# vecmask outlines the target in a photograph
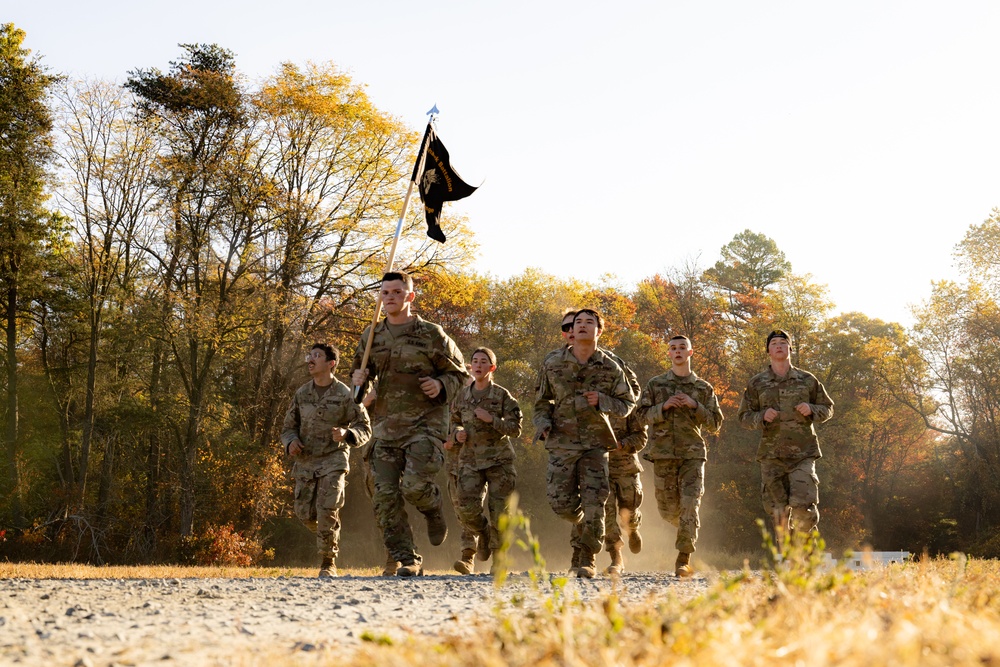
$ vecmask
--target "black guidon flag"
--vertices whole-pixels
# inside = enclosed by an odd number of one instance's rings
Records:
[[[444,202],[462,199],[472,194],[477,188],[469,185],[461,179],[450,163],[449,154],[429,122],[421,146],[427,146],[423,173],[419,174],[420,160],[415,164],[412,179],[417,184],[420,197],[423,203],[428,227],[427,233],[429,237],[442,243],[446,242],[446,237],[438,224]]]

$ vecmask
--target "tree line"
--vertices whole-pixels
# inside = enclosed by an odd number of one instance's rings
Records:
[[[0,28],[0,312],[3,322],[4,474],[0,475],[0,552],[4,557],[117,562],[184,560],[255,562],[277,555],[289,529],[291,489],[277,436],[288,399],[307,377],[300,357],[314,340],[332,341],[349,359],[372,311],[418,137],[398,119],[374,107],[361,86],[333,65],[282,65],[273,76],[251,85],[236,67],[234,54],[216,45],[187,44],[165,72],[151,66],[132,70],[124,83],[70,80],[51,73],[24,46],[25,34],[9,23]],[[936,283],[911,329],[856,313],[836,314],[822,283],[793,269],[773,240],[751,229],[736,235],[710,267],[693,260],[628,286],[563,279],[532,269],[506,279],[457,269],[471,264],[476,244],[465,220],[446,221],[447,245],[429,242],[417,214],[407,218],[397,266],[418,276],[417,312],[444,327],[466,354],[481,344],[497,350],[497,381],[512,391],[529,418],[536,374],[544,354],[557,346],[563,308],[597,306],[609,321],[601,342],[628,362],[643,382],[668,368],[666,341],[678,332],[693,339],[695,371],[715,385],[728,421],[709,443],[706,545],[751,550],[761,542],[752,520],[761,515],[755,455],[757,434],[739,429],[734,416],[745,381],[764,365],[763,336],[777,326],[792,334],[793,363],[816,373],[836,402],[836,417],[821,428],[821,530],[831,545],[1000,555],[1000,432],[1000,344],[1000,214],[996,210],[955,249],[968,278],[962,284]],[[542,524],[550,520],[542,476],[523,473],[518,482],[522,509]],[[355,536],[378,551],[369,507],[350,498],[344,521],[344,546]],[[544,453],[528,427],[516,446],[522,472],[543,467]],[[360,499],[360,482],[348,490]]]

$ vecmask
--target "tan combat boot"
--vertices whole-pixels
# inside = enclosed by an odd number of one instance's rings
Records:
[[[382,576],[395,576],[399,567],[399,564],[390,553],[387,553],[386,563],[382,572]]]
[[[404,562],[397,570],[396,575],[400,577],[406,577],[419,576],[423,575],[423,570],[422,565],[414,560],[409,560],[408,562]]]
[[[576,571],[577,578],[586,578],[590,579],[596,577],[596,556],[585,549],[581,549],[580,564]]]
[[[320,578],[330,578],[337,577],[338,574],[332,557],[324,557],[322,561],[318,576]]]
[[[635,529],[629,532],[628,540],[629,550],[634,554],[638,554],[642,548],[642,538],[637,527]]]
[[[488,527],[486,530],[478,534],[476,555],[480,561],[488,561],[492,554],[489,542],[490,531]]]
[[[577,571],[580,566],[580,561],[581,549],[578,547],[574,547],[571,560],[571,565],[568,571],[568,575],[575,576],[577,573]]]
[[[456,571],[462,574],[472,574],[474,571],[474,558],[476,554],[476,551],[472,549],[463,549],[461,559],[455,561],[453,566]]]
[[[675,565],[675,576],[682,578],[693,577],[694,571],[690,564],[690,558],[691,554],[682,552],[679,552]]]
[[[622,553],[620,544],[612,548],[609,552],[611,559],[611,564],[606,568],[605,572],[610,575],[621,575],[624,569],[624,565]]]
[[[427,532],[429,540],[432,546],[437,546],[443,543],[447,536],[448,529],[443,512],[438,509],[425,514],[427,525]]]

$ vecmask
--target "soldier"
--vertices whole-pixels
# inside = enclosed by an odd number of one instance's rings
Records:
[[[643,470],[637,453],[645,447],[647,440],[647,427],[642,421],[638,410],[634,410],[627,418],[614,417],[611,422],[619,448],[609,451],[609,482],[610,490],[605,509],[605,547],[611,558],[611,563],[605,572],[614,575],[621,574],[624,568],[622,549],[624,545],[623,531],[627,534],[629,549],[633,554],[640,553],[642,546],[642,539],[639,530],[643,518],[639,508],[643,499],[643,489],[640,474]],[[619,364],[625,374],[634,397],[638,400],[641,389],[635,374],[618,356],[603,350]]]
[[[763,430],[757,456],[761,469],[763,505],[773,522],[776,534],[779,538],[789,529],[806,533],[818,526],[818,479],[815,468],[817,459],[822,456],[813,424],[826,422],[833,414],[833,403],[820,381],[812,374],[793,366],[790,361],[788,333],[776,329],[767,336],[765,348],[770,360],[769,368],[751,378],[741,400],[738,416],[743,427]]]
[[[295,480],[295,514],[316,536],[321,563],[319,577],[336,577],[337,573],[334,561],[339,551],[340,522],[339,511],[344,505],[346,478],[349,468],[349,446],[363,446],[372,434],[367,411],[354,403],[350,389],[333,376],[340,354],[336,348],[324,343],[316,343],[305,357],[311,380],[297,390],[285,415],[281,437],[287,455],[293,457],[292,473]]]
[[[374,502],[378,523],[391,558],[401,564],[395,574],[406,577],[422,574],[422,557],[417,554],[403,500],[410,503],[426,517],[429,541],[436,546],[443,542],[447,534],[447,525],[442,510],[442,494],[434,478],[443,465],[442,443],[448,430],[448,403],[468,377],[461,352],[441,328],[410,312],[414,296],[412,279],[403,272],[391,272],[382,277],[381,294],[386,316],[376,327],[367,368],[361,368],[369,328],[364,331],[354,358],[352,380],[364,395],[376,379],[378,386],[373,412],[375,442],[371,454],[375,489]]]
[[[621,526],[625,526],[628,535],[630,552],[637,553],[641,552],[642,540],[639,531],[642,515],[638,508],[644,498],[640,475],[643,469],[637,455],[646,443],[646,426],[636,419],[634,412],[624,419],[616,417],[611,420],[615,435],[619,442],[619,448],[609,451],[609,494],[605,509],[605,547],[611,557],[611,565],[605,570],[609,574],[620,574],[623,570],[622,548],[624,544]],[[561,325],[561,331],[565,344],[560,348],[549,353],[546,358],[569,348],[574,342],[573,327],[576,311],[571,309],[564,312]],[[622,359],[609,350],[601,348],[603,352],[614,360],[624,371],[635,400],[639,399],[641,388],[635,375]]]
[[[372,502],[374,507],[375,484],[374,479],[374,473],[371,458],[372,448],[374,444],[374,440],[370,440],[362,449],[362,461],[366,494]],[[385,563],[381,576],[394,576],[398,570],[399,564],[387,549]],[[362,402],[366,409],[370,410],[375,401],[377,394],[377,389],[373,386],[365,395]],[[377,523],[377,513],[375,517]]]
[[[597,342],[605,324],[597,310],[582,309],[574,317],[574,342],[572,347],[547,356],[540,374],[533,419],[537,438],[544,439],[549,458],[547,477],[547,496],[554,513],[574,524],[571,540],[573,551],[572,572],[579,577],[591,578],[596,575],[595,556],[603,544],[605,505],[609,494],[608,451],[618,447],[608,416],[626,417],[636,404],[623,371],[607,354],[597,348]]]
[[[497,527],[500,515],[507,511],[509,498],[515,486],[514,452],[511,438],[521,434],[522,414],[518,404],[506,389],[493,383],[492,376],[497,367],[495,352],[482,346],[474,351],[471,358],[471,372],[475,383],[462,389],[452,406],[451,419],[454,441],[460,449],[459,464],[457,513],[465,529],[476,536],[476,547],[471,549],[463,544],[462,558],[455,565],[455,570],[465,574],[472,573],[474,566],[473,556],[477,554],[481,562],[486,560],[501,546]],[[489,516],[482,510],[485,495]]]
[[[454,434],[450,433],[448,439],[444,441],[443,446],[445,453],[445,469],[447,477],[447,489],[456,517],[460,517],[459,475],[460,471],[460,457],[462,450],[462,445],[454,442]],[[460,546],[462,552],[475,554],[477,550],[476,532],[470,531],[463,523],[460,535]],[[464,560],[460,559],[454,562],[453,567],[462,574],[469,574],[472,570]],[[475,378],[470,377],[463,386],[467,387],[473,383]],[[471,364],[466,364],[467,371],[471,371]],[[451,410],[458,398],[451,402]]]
[[[694,552],[700,525],[699,511],[704,489],[704,470],[707,454],[704,433],[717,434],[721,427],[723,416],[712,385],[698,377],[691,369],[692,345],[687,336],[675,336],[668,341],[668,351],[672,369],[649,380],[642,395],[640,411],[644,422],[650,427],[648,448],[643,456],[654,464],[655,490],[658,510],[662,518],[677,528],[675,547],[678,551],[674,574],[679,577],[690,577],[694,573],[689,559]]]

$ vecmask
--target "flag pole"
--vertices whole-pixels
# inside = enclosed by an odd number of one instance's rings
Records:
[[[415,183],[422,173],[425,165],[427,148],[429,143],[431,126],[438,112],[436,105],[427,113],[430,117],[422,141],[419,154],[406,193],[385,269],[383,275],[392,271],[397,247]],[[381,289],[376,300],[376,306],[371,323],[361,364],[359,369],[366,369],[373,343],[375,328],[381,315],[382,303]],[[360,401],[360,394],[361,386],[354,386],[354,401]]]

